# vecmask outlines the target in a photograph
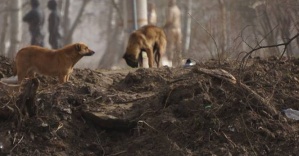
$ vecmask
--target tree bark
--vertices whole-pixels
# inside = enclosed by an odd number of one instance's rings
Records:
[[[72,0],[65,0],[63,14],[62,26],[63,32],[63,36],[64,42],[65,44],[66,34],[68,33],[70,26],[69,10],[70,5],[71,1]]]
[[[227,36],[227,10],[226,5],[224,0],[218,0],[219,5],[221,12],[221,24],[222,26],[219,41],[220,39],[220,50],[218,55],[218,59],[225,59],[227,57],[226,54],[226,44],[227,44],[226,42],[228,37]]]
[[[10,31],[10,46],[8,52],[8,57],[12,59],[13,59],[19,48],[20,43],[21,39],[22,29],[22,24],[21,20],[22,16],[21,7],[21,0],[11,0],[10,3],[11,12],[10,17],[10,26],[11,24]]]
[[[185,22],[186,24],[184,28],[184,45],[183,43],[184,49],[184,53],[187,53],[189,50],[190,45],[191,33],[191,19],[190,15],[192,15],[192,0],[187,0],[187,5],[186,9]]]
[[[0,54],[4,56],[6,53],[5,54],[6,50],[6,46],[7,34],[8,23],[9,15],[6,11],[4,14],[3,12],[3,21],[4,21],[2,26],[2,30],[0,40]]]

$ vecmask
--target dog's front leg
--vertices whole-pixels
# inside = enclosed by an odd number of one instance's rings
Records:
[[[154,60],[153,56],[154,58],[152,49],[148,48],[147,47],[146,51],[148,58],[148,63],[150,68],[154,67],[153,66],[153,62]]]
[[[139,67],[141,67],[142,69],[143,65],[143,62],[142,51],[141,51],[138,57],[138,61]]]
[[[60,75],[59,78],[59,83],[63,83],[66,82],[66,81],[67,77],[66,79],[67,75]]]
[[[69,80],[70,74],[68,74],[67,76],[66,74],[65,82],[68,82]]]

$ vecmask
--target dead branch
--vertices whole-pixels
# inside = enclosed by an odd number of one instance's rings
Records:
[[[200,22],[196,20],[195,17],[193,17],[189,12],[188,14],[191,18],[192,19],[207,33],[211,38],[213,41],[216,48],[216,52],[219,57],[219,50],[218,45],[215,38],[214,37],[206,28],[199,23]],[[220,61],[219,58],[218,60]]]
[[[266,110],[266,112],[270,113],[273,116],[277,114],[277,109],[276,111],[275,107],[271,106],[268,102],[268,101],[258,94],[248,86],[240,82],[238,84],[240,89],[244,92],[245,92],[245,94],[253,96],[255,100],[256,99],[261,105],[263,105]]]
[[[258,41],[256,38],[256,43],[255,47],[253,47],[248,43],[246,41],[243,36],[243,33],[249,26],[244,27],[244,30],[243,28],[240,35],[241,35],[242,42],[244,42],[250,49],[251,47],[251,51],[247,52],[244,53],[246,53],[244,57],[242,59],[240,66],[240,71],[241,71],[247,62],[246,59],[250,56],[251,56],[252,53],[260,49],[268,48],[272,48],[270,47],[261,46],[261,43],[278,27],[278,24],[260,40]],[[240,76],[240,73],[239,74]]]
[[[241,92],[243,92],[247,95],[248,95],[252,96],[255,100],[265,108],[266,112],[270,113],[273,116],[277,114],[277,110],[273,106],[269,105],[268,101],[253,90],[248,86],[242,83],[236,79],[233,75],[226,71],[222,69],[208,69],[200,68],[196,68],[195,67],[194,72],[201,73],[203,73],[216,78],[229,82],[231,84],[237,89],[241,90]],[[256,105],[255,107],[257,107]]]
[[[278,44],[263,46],[259,44],[254,48],[248,52],[246,54],[242,59],[242,63],[240,65],[240,72],[243,67],[244,67],[245,61],[252,53],[258,50],[263,49],[277,47],[284,46],[284,48],[283,52],[280,57],[281,58],[285,53],[288,45],[295,39],[299,36],[299,33],[298,33],[295,35],[286,42]]]
[[[19,141],[18,141],[16,145],[15,143],[15,146],[9,151],[11,152],[20,144],[24,137],[24,134]]]

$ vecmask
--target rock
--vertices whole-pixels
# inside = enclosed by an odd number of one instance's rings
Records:
[[[82,114],[85,119],[90,121],[96,125],[102,128],[107,129],[124,130],[133,129],[131,128],[135,127],[137,122],[136,121],[132,121],[124,118],[119,118],[112,115],[109,115],[103,112],[99,112],[83,111]]]

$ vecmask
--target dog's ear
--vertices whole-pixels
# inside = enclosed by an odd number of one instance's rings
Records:
[[[79,44],[75,44],[75,48],[77,51],[81,51],[81,45]]]

